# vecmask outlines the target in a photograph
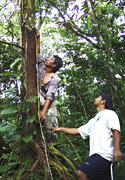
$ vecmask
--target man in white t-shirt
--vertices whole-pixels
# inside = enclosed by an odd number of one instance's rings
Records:
[[[122,158],[122,154],[120,150],[120,137],[121,139],[120,132],[120,126],[119,119],[116,113],[110,109],[112,105],[112,101],[110,96],[106,94],[103,94],[98,97],[95,100],[94,104],[98,111],[97,115],[93,118],[86,124],[78,128],[66,128],[62,127],[53,129],[53,132],[64,132],[68,134],[72,134],[75,135],[79,134],[81,135],[83,139],[85,139],[89,136],[90,149],[90,153],[88,158],[84,164],[83,164],[79,167],[77,172],[78,180],[88,180],[89,176],[92,180],[111,180],[110,166],[113,161],[115,162],[119,162]]]

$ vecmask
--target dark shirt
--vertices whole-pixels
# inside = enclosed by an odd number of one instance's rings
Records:
[[[55,72],[54,74],[48,81],[44,86],[43,81],[46,71],[46,67],[42,58],[41,57],[40,53],[38,56],[38,69],[39,83],[39,87],[40,99],[40,103],[41,101],[43,106],[44,104],[46,99],[50,99],[52,101],[54,100],[57,93],[58,80],[58,76]]]

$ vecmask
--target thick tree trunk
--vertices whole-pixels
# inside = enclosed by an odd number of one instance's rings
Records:
[[[22,68],[23,74],[24,79],[22,85],[22,91],[21,95],[22,107],[26,104],[29,103],[29,110],[27,114],[27,110],[25,113],[25,108],[23,108],[22,113],[22,123],[21,121],[22,127],[22,139],[26,137],[30,136],[33,138],[28,143],[24,143],[22,140],[21,149],[21,159],[22,165],[25,160],[26,152],[26,148],[28,148],[28,150],[29,154],[32,159],[31,170],[29,171],[25,171],[23,175],[20,177],[20,180],[25,179],[41,162],[42,160],[43,166],[46,161],[46,159],[43,150],[39,145],[41,145],[42,141],[40,133],[40,129],[37,112],[38,114],[38,109],[37,102],[35,101],[30,102],[26,102],[26,99],[30,99],[34,97],[34,96],[38,96],[37,82],[36,55],[36,35],[35,20],[34,22],[35,16],[35,0],[27,1],[29,0],[22,0],[22,6],[21,4],[22,10],[22,20],[21,24],[22,36],[22,48],[23,46],[22,54],[24,61],[22,64]],[[26,119],[33,116],[36,116],[35,120],[31,123],[27,122]]]
[[[26,77],[27,93],[27,98],[29,99],[35,96],[38,96],[37,83],[37,78],[36,61],[36,40],[35,36],[36,32],[35,28],[31,29],[26,28],[26,40],[27,38],[26,47],[26,54],[25,61],[26,73]],[[35,102],[30,102],[29,105],[30,110],[29,111],[29,115],[31,116],[36,115],[37,118],[37,111],[38,113],[37,107],[37,103]],[[35,131],[35,129],[34,122],[29,124],[29,133],[31,133]]]
[[[22,6],[21,4],[22,10],[22,20],[21,24],[22,36],[22,47],[24,48],[22,51],[22,55],[24,59],[22,70],[23,70],[24,83],[22,83],[22,96],[21,101],[22,99],[22,104],[25,99],[29,99],[33,97],[38,95],[37,84],[37,78],[36,59],[36,37],[35,20],[34,22],[35,16],[35,0],[30,1],[30,5],[28,0],[22,0]],[[28,134],[31,133],[32,135],[35,130],[34,128],[35,128],[34,122],[32,123],[26,124],[25,119],[26,121],[26,114],[27,113],[23,112],[22,117],[22,124],[24,128],[23,129],[24,133],[22,134],[25,134],[25,128],[29,128],[26,130]],[[31,116],[36,115],[37,118],[37,111],[38,113],[37,107],[37,103],[35,102],[29,102],[29,115]],[[24,84],[26,84],[26,87],[24,87]]]

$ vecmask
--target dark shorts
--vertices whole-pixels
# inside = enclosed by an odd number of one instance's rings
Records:
[[[78,169],[79,170],[83,172],[89,176],[91,178],[93,179],[91,180],[111,180],[111,175],[110,170],[111,162],[105,159],[101,156],[97,154],[93,154],[95,155],[90,156],[86,161],[85,163],[81,165]]]

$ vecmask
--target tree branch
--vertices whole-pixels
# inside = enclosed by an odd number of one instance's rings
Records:
[[[33,165],[30,171],[25,172],[25,173],[20,179],[20,180],[24,180],[27,176],[33,172],[33,171],[37,166],[40,160],[38,158]]]
[[[87,41],[92,44],[94,48],[105,50],[106,49],[102,46],[100,47],[96,44],[92,42],[89,38],[85,36],[81,33],[80,32],[75,30],[70,23],[71,22],[69,22],[64,24],[63,24],[65,28],[66,26],[66,29],[68,29],[72,31],[72,32],[78,36],[83,38]],[[68,25],[69,25],[69,26],[68,27]],[[83,31],[83,33],[84,33],[84,32]]]
[[[0,42],[6,44],[14,46],[20,48],[20,49],[24,49],[24,48],[16,44],[3,41],[0,40]]]
[[[35,152],[37,156],[37,160],[34,162],[33,166],[32,166],[30,171],[26,171],[20,178],[20,180],[24,180],[28,175],[32,173],[39,163],[39,162],[43,161],[42,162],[44,166],[46,162],[46,159],[42,149],[41,148],[38,144],[37,142],[36,142],[32,139],[29,143],[29,147]]]
[[[1,7],[0,11],[1,10],[6,7],[6,6],[10,4],[10,2],[6,4],[2,7]]]
[[[102,46],[100,47],[96,44],[91,41],[88,37],[84,36],[85,33],[79,29],[75,23],[73,22],[72,21],[73,25],[72,25],[70,21],[67,22],[64,16],[60,10],[54,3],[55,2],[49,1],[52,5],[54,7],[57,9],[60,15],[64,21],[63,23],[62,21],[63,26],[67,29],[72,31],[72,32],[78,36],[83,38],[87,41],[92,44],[94,48],[106,50],[105,47]]]
[[[106,44],[99,30],[98,25],[96,22],[95,14],[94,13],[91,2],[90,0],[87,0],[88,9],[89,9],[91,17],[93,24],[93,25],[95,28],[95,29],[97,36],[98,40],[102,42],[103,45],[105,50],[107,49]]]

